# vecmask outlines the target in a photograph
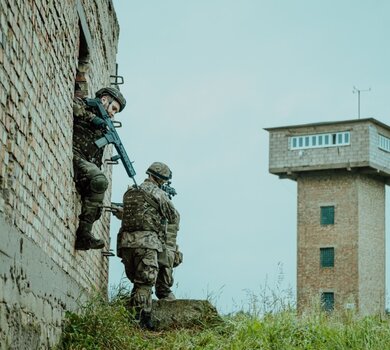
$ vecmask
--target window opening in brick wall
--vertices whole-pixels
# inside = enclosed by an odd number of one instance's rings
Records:
[[[334,293],[332,292],[325,292],[321,293],[321,304],[324,311],[328,311],[329,312],[333,310],[334,308]]]
[[[323,267],[334,267],[334,249],[333,247],[329,247],[327,248],[320,248],[320,266]]]
[[[335,210],[334,206],[324,206],[320,207],[320,221],[321,225],[333,225],[334,223]]]
[[[379,143],[378,145],[379,149],[383,150],[387,152],[390,152],[390,140],[389,138],[379,134]]]
[[[293,150],[297,149],[318,148],[325,147],[346,146],[350,145],[350,134],[349,130],[344,132],[339,132],[323,134],[294,136],[290,138],[290,149]]]
[[[87,78],[90,65],[90,59],[89,50],[85,34],[82,27],[81,22],[79,22],[80,35],[79,40],[79,46],[78,65],[76,74],[75,85],[75,96],[80,97],[86,97],[88,94],[88,80]]]

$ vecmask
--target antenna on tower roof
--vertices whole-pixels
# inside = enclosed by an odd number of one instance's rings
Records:
[[[364,89],[359,89],[354,86],[353,87],[353,91],[351,91],[355,94],[356,92],[358,95],[358,119],[360,119],[360,93],[363,92],[367,92],[371,91],[371,88],[363,90]]]

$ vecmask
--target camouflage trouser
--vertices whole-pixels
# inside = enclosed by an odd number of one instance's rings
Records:
[[[82,206],[81,213],[79,217],[80,221],[92,224],[101,217],[102,210],[102,206],[105,192],[108,187],[108,181],[106,177],[96,165],[81,158],[75,156],[73,161],[74,169],[74,176],[76,187],[82,198]]]
[[[144,248],[121,248],[121,252],[122,262],[125,267],[126,274],[129,279],[134,285],[131,294],[130,304],[135,307],[138,313],[145,312],[150,313],[152,309],[152,289],[156,282],[157,275],[158,271],[157,250]]]
[[[173,268],[169,267],[161,266],[159,269],[155,288],[156,290],[156,296],[160,299],[167,297],[172,291],[171,288],[172,287],[174,282],[173,275]]]
[[[160,259],[159,264],[159,268],[155,287],[156,291],[156,296],[160,299],[167,297],[171,292],[171,288],[174,282],[173,275],[173,265],[175,254],[173,250],[166,249],[164,252],[164,259]]]

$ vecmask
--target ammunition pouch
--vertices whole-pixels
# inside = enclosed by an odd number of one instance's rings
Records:
[[[164,249],[163,251],[158,253],[158,262],[160,266],[169,267],[167,268],[172,268],[174,267],[175,253],[175,252],[168,249]]]
[[[174,253],[174,258],[173,267],[176,267],[180,265],[183,261],[183,253],[181,251],[177,250]]]

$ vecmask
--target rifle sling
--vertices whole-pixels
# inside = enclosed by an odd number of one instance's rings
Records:
[[[157,201],[147,192],[141,188],[139,187],[137,187],[137,190],[139,190],[143,192],[146,202],[150,205],[160,213],[162,217],[165,217],[161,211],[161,209]],[[134,189],[134,186],[133,187]]]
[[[146,192],[147,191],[141,190],[144,191],[145,197],[146,202],[149,204],[159,212],[161,213],[161,210],[159,205],[157,201]]]

